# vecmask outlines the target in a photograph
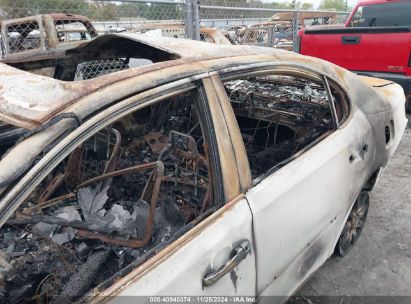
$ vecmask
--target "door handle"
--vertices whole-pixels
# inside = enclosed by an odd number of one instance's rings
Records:
[[[361,37],[359,36],[342,36],[342,44],[359,44],[361,39]]]
[[[210,286],[221,278],[228,273],[230,273],[247,255],[251,250],[250,244],[248,240],[244,241],[238,246],[234,248],[232,257],[222,266],[217,270],[210,273],[204,276],[203,281],[203,286]]]

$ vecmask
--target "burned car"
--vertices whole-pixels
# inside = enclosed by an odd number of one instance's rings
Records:
[[[129,34],[107,34],[51,56],[0,65],[0,135],[16,132],[20,135],[1,142],[0,181],[0,294],[3,302],[37,301],[42,302],[87,302],[114,301],[121,296],[142,296],[139,300],[148,302],[151,295],[184,296],[243,295],[283,301],[335,252],[345,255],[358,239],[367,216],[369,194],[399,143],[407,122],[404,111],[404,94],[400,86],[388,81],[359,76],[325,61],[275,49],[246,46],[218,45],[180,39],[142,37]],[[53,77],[41,76],[32,72],[46,68],[54,69]],[[132,60],[145,62],[139,66],[129,67]],[[90,66],[90,75],[84,76],[84,66]],[[98,64],[98,73],[91,73]]]
[[[167,23],[161,22],[159,23],[146,23],[138,25],[133,26],[127,30],[130,33],[142,34],[150,36],[159,37],[186,38],[185,25],[178,23]],[[220,44],[232,44],[229,34],[225,31],[217,28],[201,27],[199,30],[200,40],[206,42]]]
[[[78,41],[89,40],[99,35],[89,19],[83,16],[77,15],[58,13],[53,14],[47,14],[31,16],[15,19],[5,20],[0,23],[0,38],[1,58],[20,58],[42,53],[52,49],[63,49],[72,47],[76,45]]]

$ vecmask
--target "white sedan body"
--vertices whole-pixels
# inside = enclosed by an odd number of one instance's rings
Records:
[[[110,74],[99,78],[75,82],[69,82],[31,74],[1,63],[0,72],[4,77],[0,81],[0,119],[12,125],[29,130],[46,125],[52,118],[65,113],[67,117],[25,138],[4,154],[0,163],[0,199],[1,225],[7,221],[36,187],[75,147],[70,143],[80,142],[82,134],[91,133],[123,116],[128,107],[139,108],[142,100],[147,104],[179,90],[182,84],[196,82],[204,91],[212,112],[224,187],[224,204],[207,217],[128,270],[118,274],[115,279],[91,290],[78,300],[82,302],[137,302],[153,303],[161,300],[196,301],[225,301],[223,297],[234,296],[230,300],[282,303],[297,290],[309,276],[321,266],[333,253],[353,204],[361,191],[371,191],[400,141],[407,122],[404,109],[404,94],[399,84],[358,76],[324,61],[281,51],[254,47],[220,46],[181,40],[136,37],[123,35],[101,36],[84,44],[85,48],[105,39],[123,39],[136,41],[147,48],[155,48],[181,58],[172,60]],[[347,93],[349,104],[345,118],[328,134],[303,151],[295,154],[283,165],[274,171],[252,181],[250,170],[238,126],[235,122],[228,96],[221,89],[224,82],[235,73],[261,73],[265,70],[273,72],[281,70],[282,75],[311,74],[319,79],[328,78],[332,85]],[[204,281],[237,256],[242,255],[232,268],[209,284]],[[56,138],[60,139],[36,161],[32,161]],[[111,102],[134,94],[137,98]],[[221,110],[213,110],[214,105],[221,105]],[[227,124],[215,125],[217,120]],[[218,120],[216,112],[223,118]]]

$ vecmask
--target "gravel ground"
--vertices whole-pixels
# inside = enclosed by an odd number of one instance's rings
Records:
[[[388,297],[378,297],[378,303],[411,303],[411,122],[411,116],[408,116],[409,122],[401,143],[371,195],[370,206],[367,221],[361,236],[356,245],[345,258],[335,257],[328,260],[306,283],[297,293],[298,303],[372,303],[376,296],[390,296]],[[342,296],[356,296],[349,298],[339,298]]]

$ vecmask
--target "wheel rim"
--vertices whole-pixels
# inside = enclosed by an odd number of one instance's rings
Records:
[[[369,196],[367,192],[362,192],[358,197],[349,215],[339,239],[338,245],[339,253],[343,256],[347,254],[357,241],[363,229],[366,219],[368,211],[369,205]]]

